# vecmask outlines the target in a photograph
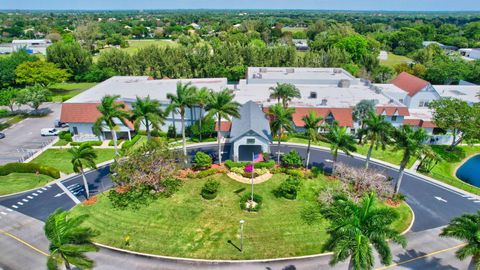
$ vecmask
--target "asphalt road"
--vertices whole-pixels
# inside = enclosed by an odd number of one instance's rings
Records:
[[[12,162],[21,162],[22,157],[26,158],[39,150],[53,140],[55,137],[42,137],[39,131],[43,128],[54,128],[54,121],[60,117],[61,103],[45,103],[39,109],[50,109],[52,112],[48,115],[44,117],[34,118],[28,118],[1,132],[5,133],[6,137],[0,140],[0,165]]]

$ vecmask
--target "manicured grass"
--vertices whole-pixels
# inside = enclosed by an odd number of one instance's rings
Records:
[[[43,186],[54,179],[50,177],[45,175],[37,174],[39,175],[28,173],[12,173],[5,176],[0,176],[0,195],[4,195],[23,191]]]
[[[53,146],[66,146],[69,142],[63,139],[59,139]]]
[[[177,42],[166,40],[160,40],[146,39],[144,40],[128,40],[129,46],[130,47],[125,48],[121,48],[121,51],[122,50],[129,53],[129,54],[133,54],[137,52],[139,49],[147,47],[153,45],[161,47],[170,46],[178,46]],[[101,50],[107,50],[110,48],[106,48]]]
[[[240,196],[249,192],[250,185],[237,182],[224,175],[212,176],[220,182],[218,196],[210,201],[202,199],[200,192],[203,185],[207,179],[186,180],[178,192],[169,198],[160,198],[149,205],[136,210],[120,210],[113,208],[107,196],[102,195],[96,204],[89,206],[79,205],[72,210],[74,214],[89,214],[86,224],[101,232],[95,241],[105,244],[135,251],[172,256],[212,259],[245,259],[282,257],[306,255],[324,252],[322,246],[328,237],[326,230],[327,221],[321,218],[308,224],[302,215],[308,209],[316,208],[318,191],[324,187],[338,185],[337,181],[328,179],[322,176],[316,179],[304,180],[296,200],[292,201],[275,197],[272,192],[287,176],[277,175],[262,184],[255,185],[255,192],[263,197],[263,205],[259,213],[248,213],[241,210],[239,204]],[[397,208],[402,218],[393,226],[401,232],[406,228],[411,217],[407,206],[402,205]],[[239,224],[240,219],[245,220],[244,231],[244,249],[241,253],[233,245],[240,247]],[[130,236],[130,243],[126,246],[124,238]]]
[[[32,161],[32,163],[35,163],[47,165],[56,168],[62,172],[67,173],[73,173],[73,170],[71,162],[71,156],[67,149],[48,149],[39,156]],[[96,161],[98,163],[100,163],[114,158],[115,154],[114,149],[95,149],[96,154],[97,153],[98,157]]]
[[[293,33],[298,32],[306,31],[308,29],[305,27],[284,27],[283,29],[282,27],[282,32],[284,32],[288,31]]]
[[[432,146],[433,150],[441,156],[443,160],[436,165],[428,175],[447,184],[454,186],[461,189],[475,194],[480,195],[480,189],[462,181],[455,176],[455,172],[457,167],[461,164],[463,160],[472,155],[480,153],[480,146],[458,146],[452,151],[447,151],[448,146]]]
[[[0,123],[0,131],[5,129],[25,119],[26,117],[23,115],[14,115],[16,116],[11,116],[8,120],[2,123]]]
[[[83,83],[68,82],[64,83],[60,83],[52,85],[49,88],[52,96],[52,101],[57,102],[61,102],[65,100],[69,99],[90,88],[96,85],[98,83]]]
[[[88,89],[96,85],[98,83],[86,82],[82,82],[78,83],[74,82],[66,82],[64,83],[59,83],[51,85],[49,88],[55,90],[63,90],[67,91],[83,89],[82,90]]]
[[[413,60],[405,56],[398,55],[388,52],[388,56],[387,60],[380,60],[380,64],[392,67],[392,68],[397,65],[401,63],[408,63],[412,61],[414,61]]]

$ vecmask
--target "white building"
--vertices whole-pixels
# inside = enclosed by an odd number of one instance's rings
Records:
[[[470,61],[479,60],[480,58],[480,49],[478,48],[460,48],[459,51],[463,59]]]

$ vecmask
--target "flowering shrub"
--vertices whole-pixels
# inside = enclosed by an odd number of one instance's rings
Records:
[[[246,172],[244,168],[240,168],[236,167],[230,169],[231,172],[242,175],[244,177],[250,178],[251,176],[251,170],[250,172]],[[254,168],[254,177],[256,177],[262,175],[263,175],[269,172],[269,170],[265,168]]]

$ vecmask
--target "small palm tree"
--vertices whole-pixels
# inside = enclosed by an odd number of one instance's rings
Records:
[[[448,226],[443,229],[440,236],[445,237],[450,237],[458,239],[466,242],[466,245],[458,250],[457,249],[456,256],[458,259],[463,260],[471,255],[472,259],[468,269],[476,270],[480,270],[480,210],[476,214],[465,214],[459,217],[452,219]]]
[[[174,113],[180,114],[181,119],[182,139],[183,151],[185,165],[187,162],[186,140],[185,131],[185,117],[186,109],[194,105],[195,101],[195,97],[196,87],[192,86],[191,83],[183,84],[179,82],[176,89],[176,94],[168,93],[166,98],[170,99],[171,103],[167,110],[169,112],[174,111]]]
[[[346,155],[351,155],[350,152],[355,152],[356,150],[354,137],[348,133],[346,127],[339,127],[335,121],[334,124],[329,128],[329,132],[325,136],[326,140],[329,142],[330,146],[331,153],[333,158],[332,169],[332,174],[334,174],[339,150],[343,151]]]
[[[425,146],[423,143],[428,137],[424,129],[421,128],[414,130],[408,125],[401,126],[403,127],[395,129],[393,133],[393,137],[395,141],[395,150],[403,150],[403,157],[401,162],[399,171],[395,185],[395,193],[398,193],[400,188],[402,177],[403,179],[404,170],[406,167],[412,156],[419,156]]]
[[[283,108],[281,104],[277,104],[269,108],[269,114],[271,118],[271,124],[270,122],[272,132],[277,134],[278,138],[277,157],[277,164],[280,164],[280,147],[282,135],[284,131],[294,131],[294,126],[292,118],[293,113],[295,112],[295,108]]]
[[[335,197],[331,206],[327,207],[322,211],[325,217],[331,221],[328,231],[330,238],[326,244],[326,248],[334,253],[330,262],[332,266],[341,261],[350,260],[348,269],[363,270],[368,270],[373,268],[374,263],[373,248],[377,250],[383,265],[387,265],[391,263],[392,257],[388,241],[391,240],[406,247],[406,238],[391,228],[391,224],[399,217],[397,212],[394,209],[380,206],[374,193],[364,195],[360,203],[356,203],[345,197],[339,196]]]
[[[317,116],[315,112],[313,111],[309,111],[311,112],[307,115],[302,117],[304,124],[305,131],[308,138],[308,143],[306,160],[306,164],[305,165],[307,169],[309,165],[311,146],[311,142],[313,141],[315,142],[318,138],[318,134],[319,136],[318,130],[320,126],[320,122],[324,119],[321,117]]]
[[[277,83],[277,86],[273,87],[269,87],[272,92],[271,96],[277,99],[279,105],[281,101],[284,108],[287,108],[288,104],[288,100],[289,101],[293,98],[301,98],[301,95],[298,89],[295,85],[286,83]]]
[[[66,269],[71,270],[71,264],[83,269],[89,269],[93,268],[94,262],[83,254],[85,253],[98,251],[98,248],[93,244],[91,239],[97,235],[95,231],[89,228],[81,227],[81,224],[85,221],[87,217],[86,215],[74,216],[70,216],[68,211],[58,209],[50,215],[46,221],[44,228],[45,234],[50,243],[49,249],[50,255],[47,262],[47,266],[49,270],[58,270],[63,263]]]
[[[220,129],[221,123],[221,119],[230,120],[231,117],[239,118],[241,117],[239,113],[240,103],[233,101],[235,96],[230,90],[226,89],[220,92],[212,92],[210,96],[209,101],[206,107],[207,112],[207,117],[211,118],[216,116],[217,120],[217,125],[218,129],[217,134],[218,149],[218,153],[219,165],[222,161],[221,140]]]
[[[208,101],[210,98],[212,92],[210,89],[203,87],[196,92],[196,103],[200,109],[200,113],[199,128],[200,132],[199,133],[199,141],[202,142],[202,138],[203,128],[202,130],[203,113],[205,108],[208,103]]]
[[[374,112],[369,112],[367,117],[364,122],[366,126],[360,131],[365,138],[370,144],[368,151],[366,160],[365,167],[368,168],[373,148],[378,149],[379,146],[381,146],[382,150],[385,150],[387,145],[391,143],[391,139],[392,125],[388,122],[385,121],[385,117],[381,115],[378,115]]]
[[[114,144],[115,154],[119,155],[117,143],[117,136],[116,131],[118,128],[118,121],[120,121],[123,125],[127,126],[125,121],[131,116],[125,109],[125,105],[121,103],[117,102],[119,95],[110,96],[112,95],[107,95],[102,98],[101,103],[97,108],[101,115],[96,121],[93,126],[94,133],[101,134],[103,125],[106,125],[109,129],[111,133]]]
[[[68,150],[72,157],[71,161],[73,168],[76,173],[81,173],[83,180],[85,188],[86,194],[86,198],[89,199],[89,190],[87,181],[85,176],[84,169],[89,168],[96,169],[96,165],[95,160],[98,157],[93,148],[93,147],[87,144],[82,144],[78,147],[73,147]]]
[[[161,106],[159,101],[150,99],[150,95],[143,99],[137,96],[135,101],[132,105],[132,115],[131,117],[134,122],[135,129],[139,129],[140,125],[145,125],[148,140],[152,139],[151,138],[151,127],[159,130],[160,125],[164,124],[165,115],[160,107]]]

